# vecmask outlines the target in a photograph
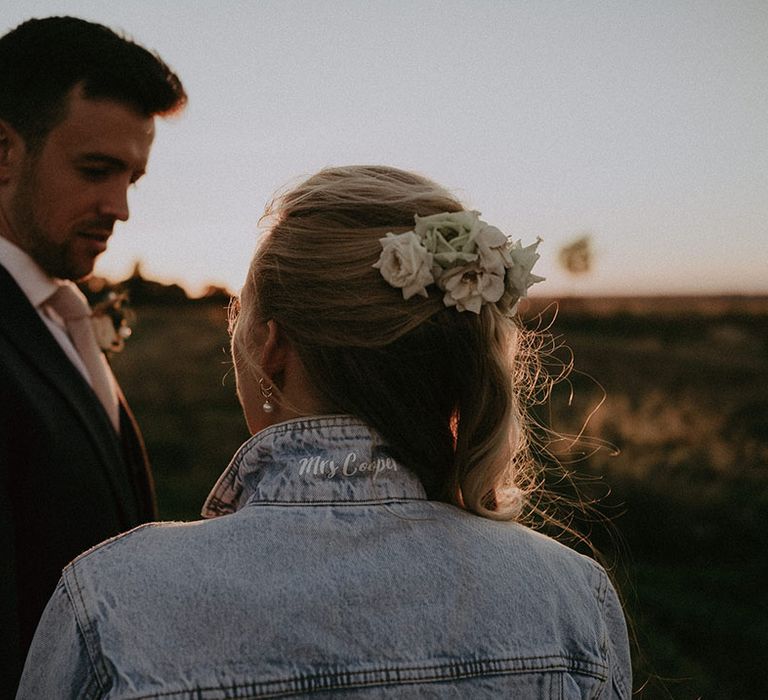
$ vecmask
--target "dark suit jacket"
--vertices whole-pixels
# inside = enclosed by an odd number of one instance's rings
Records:
[[[156,517],[152,483],[143,443],[132,415],[121,397],[121,437],[117,434],[96,395],[71,362],[11,276],[0,265],[0,698],[6,698],[15,686],[39,618],[65,564],[80,553],[103,540]]]

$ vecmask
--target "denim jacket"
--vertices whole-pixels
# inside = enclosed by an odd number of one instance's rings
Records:
[[[40,623],[24,671],[18,698],[160,698],[164,700],[287,697],[304,694],[322,697],[338,691],[355,698],[411,697],[630,698],[631,682],[626,626],[617,597],[603,569],[591,560],[518,524],[487,520],[441,502],[428,501],[418,479],[391,456],[382,440],[359,420],[348,416],[326,416],[281,422],[253,436],[241,448],[208,497],[200,522],[148,524],[100,544],[73,561],[66,569]]]

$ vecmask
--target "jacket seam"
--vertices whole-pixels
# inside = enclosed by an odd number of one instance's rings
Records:
[[[334,672],[322,672],[278,679],[228,685],[227,690],[247,689],[250,694],[241,699],[254,698],[277,697],[304,692],[308,693],[339,689],[370,687],[396,684],[401,685],[465,680],[483,676],[520,675],[544,672],[573,673],[594,678],[604,684],[608,676],[608,668],[587,659],[569,655],[544,655],[540,656],[496,658],[470,661],[397,667],[382,667]],[[223,686],[215,685],[136,696],[136,700],[167,697],[193,692],[220,691]],[[363,678],[355,681],[355,677],[379,674],[379,678],[367,680]],[[420,672],[431,672],[433,675],[416,675]],[[281,685],[285,687],[279,690],[274,687]],[[440,669],[449,673],[437,673]]]
[[[604,623],[602,632],[601,649],[609,669],[612,668],[611,658],[612,646],[609,636],[608,625],[607,626],[608,612],[606,606],[609,587],[609,579],[605,570],[594,561],[590,560],[598,576],[597,593],[597,598]],[[622,698],[627,695],[627,687],[624,681],[624,677],[614,672],[609,677],[604,680],[603,685],[610,683],[617,688]]]
[[[416,497],[397,497],[378,499],[333,500],[286,500],[272,499],[263,501],[259,500],[248,502],[239,510],[250,507],[273,506],[315,506],[350,507],[372,505],[383,505],[404,502],[426,502],[427,499]]]
[[[75,567],[71,567],[64,577],[65,586],[71,601],[77,625],[83,637],[94,676],[99,687],[103,691],[107,685],[107,674],[101,656],[97,650],[98,646],[95,632],[92,627],[87,611],[83,591],[76,573]],[[69,584],[70,578],[75,587],[73,592]]]

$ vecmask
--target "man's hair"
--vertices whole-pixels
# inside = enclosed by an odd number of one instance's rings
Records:
[[[0,117],[10,123],[32,149],[39,147],[51,129],[66,116],[67,96],[76,85],[82,84],[85,97],[110,99],[126,104],[144,116],[165,115],[181,109],[186,102],[187,97],[180,80],[158,55],[101,25],[73,17],[49,17],[28,20],[0,38]]]

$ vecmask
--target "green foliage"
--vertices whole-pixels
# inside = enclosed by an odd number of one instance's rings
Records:
[[[625,307],[602,313],[597,300],[577,310],[564,304],[556,321],[550,306],[543,320],[534,316],[544,305],[532,309],[530,323],[549,325],[559,344],[550,363],[574,361],[574,372],[553,390],[545,421],[561,434],[586,435],[568,450],[552,445],[560,460],[582,473],[582,498],[602,498],[602,512],[613,520],[610,527],[587,521],[590,536],[609,562],[617,562],[614,574],[623,593],[639,646],[635,654],[636,689],[644,686],[641,698],[768,698],[768,681],[763,667],[768,647],[768,552],[763,537],[765,516],[768,511],[768,318],[764,299],[756,300],[752,314],[745,299],[734,313],[712,313],[705,298],[693,309],[664,300],[666,311],[654,313],[654,300],[628,300]],[[712,305],[727,305],[725,300],[712,300]]]
[[[185,304],[178,306],[141,307],[137,312],[132,335],[124,351],[113,358],[112,364],[143,431],[155,476],[160,514],[163,519],[189,520],[199,518],[203,501],[236,450],[249,436],[235,393],[235,382],[229,355],[226,328],[226,308],[222,306]]]

